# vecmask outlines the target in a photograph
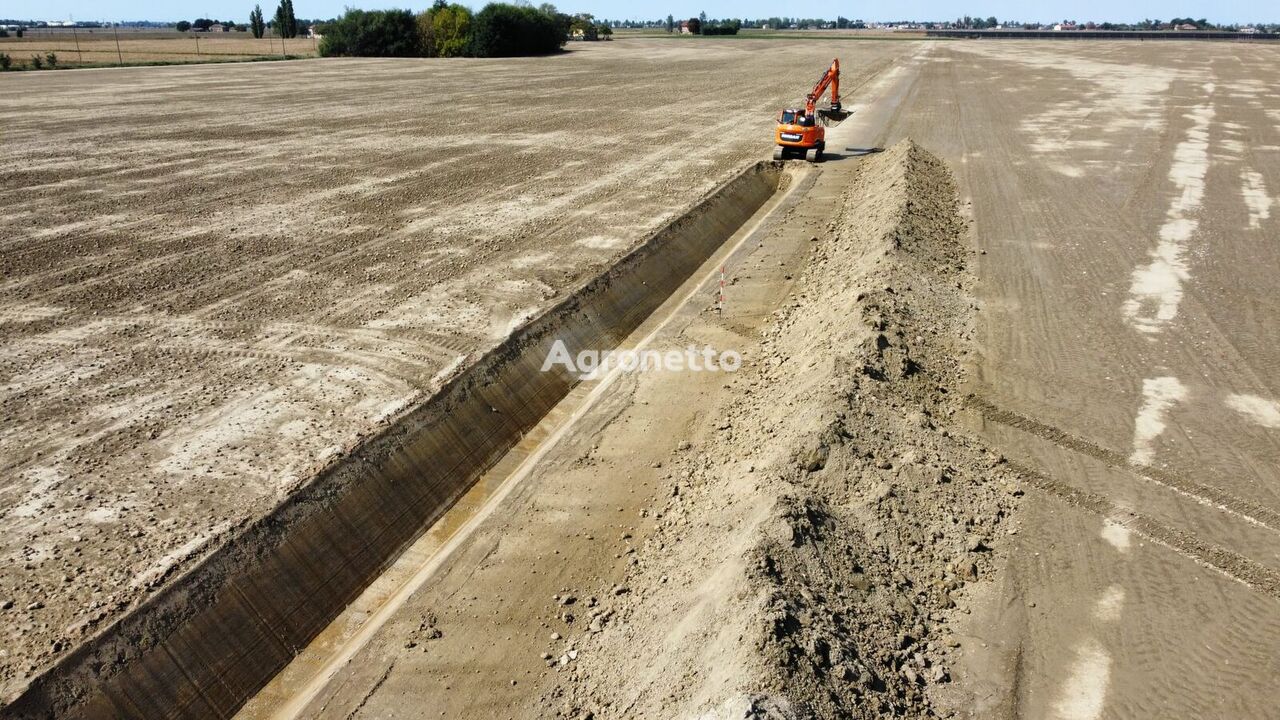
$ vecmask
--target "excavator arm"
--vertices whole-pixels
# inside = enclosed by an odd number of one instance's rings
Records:
[[[806,97],[806,111],[810,114],[815,113],[817,103],[829,87],[831,91],[831,109],[837,112],[841,110],[839,95],[839,59],[834,59],[831,65],[824,72],[812,90]]]

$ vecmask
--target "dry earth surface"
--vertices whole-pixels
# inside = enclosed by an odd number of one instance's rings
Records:
[[[809,77],[840,53],[849,90],[911,48],[906,43],[678,43],[638,40],[586,46],[558,57],[511,61],[352,60],[5,75],[3,186],[22,189],[0,201],[0,385],[3,539],[0,543],[0,601],[6,603],[0,686],[9,698],[38,670],[179,573],[230,532],[268,509],[366,436],[433,392],[445,378],[571,286],[595,273],[761,151],[778,107],[797,100]]]
[[[60,651],[158,586],[234,527],[266,509],[571,285],[602,267],[733,169],[766,153],[771,111],[802,91],[807,72],[839,54],[853,100],[860,81],[893,62],[857,136],[842,126],[841,145],[918,141],[794,173],[789,198],[742,235],[725,315],[710,313],[713,264],[655,332],[655,342],[743,347],[751,361],[732,379],[685,372],[622,378],[584,414],[444,564],[329,675],[306,654],[246,710],[246,716],[702,716],[1267,717],[1275,711],[1280,664],[1280,328],[1273,269],[1279,261],[1280,47],[1213,43],[679,43],[633,40],[531,62],[476,62],[474,74],[430,72],[428,62],[352,61],[60,74],[0,111],[8,147],[3,178],[30,190],[3,200],[3,316],[5,565],[7,694]],[[346,619],[326,641],[342,645],[361,621]],[[304,99],[282,104],[273,93],[285,85]]]
[[[972,207],[978,249],[979,347],[972,424],[986,440],[1031,472],[1007,569],[975,609],[968,642],[975,717],[1271,717],[1280,700],[1274,679],[1280,670],[1280,315],[1274,269],[1280,260],[1280,97],[1270,90],[1280,79],[1280,46],[1174,43],[1015,43],[939,44],[894,132],[911,136],[949,160]]]
[[[846,145],[879,137],[912,73],[887,73],[856,101],[863,113],[828,136],[840,157],[819,169],[799,168],[782,200],[727,243],[729,254],[714,259],[623,347],[728,347],[744,354],[744,369],[735,374],[687,372],[628,375],[589,382],[586,399],[571,397],[552,416],[539,448],[506,478],[490,478],[491,511],[468,502],[449,525],[480,522],[455,545],[446,530],[407,554],[424,577],[396,568],[398,579],[368,592],[241,713],[244,718],[385,716],[458,717],[877,717],[884,714],[931,715],[938,706],[929,689],[947,683],[957,643],[946,627],[965,586],[991,573],[1020,479],[975,440],[949,432],[973,329],[965,227],[950,174],[941,163],[907,141],[860,162]],[[720,267],[730,286],[723,312],[713,311]]]
[[[1275,280],[1280,106],[1266,88],[1276,81],[1276,46],[1187,43],[954,43],[900,65],[911,80],[882,137],[912,137],[949,161],[972,221],[977,329],[968,374],[950,375],[946,364],[965,357],[966,343],[934,341],[965,321],[938,286],[914,277],[900,302],[925,309],[924,320],[887,307],[887,350],[935,371],[943,389],[962,376],[964,392],[855,392],[830,353],[859,355],[869,313],[885,296],[841,293],[864,277],[856,253],[874,249],[877,203],[893,197],[884,156],[825,166],[839,192],[818,181],[736,271],[727,314],[746,302],[740,323],[688,320],[668,342],[730,341],[765,352],[778,366],[751,367],[733,382],[640,379],[579,425],[518,494],[300,711],[300,715],[774,717],[900,713],[975,717],[1270,717],[1278,699],[1273,682],[1280,653],[1280,523]],[[820,239],[810,253],[787,245],[798,227]],[[940,586],[960,607],[937,606]],[[836,418],[832,395],[855,412]]]
[[[49,52],[55,53],[59,67],[110,65],[118,62],[131,63],[179,62],[212,62],[287,55],[304,57],[317,55],[318,42],[311,38],[296,38],[285,40],[269,36],[257,40],[247,33],[221,34],[194,34],[121,32],[118,43],[110,29],[83,29],[74,36],[69,32],[47,33],[27,33],[25,37],[0,38],[0,53],[8,54],[16,65],[29,65],[33,54],[43,58]]]

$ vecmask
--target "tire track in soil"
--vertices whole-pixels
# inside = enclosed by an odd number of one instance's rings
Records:
[[[1280,601],[1280,573],[1270,569],[1218,545],[1205,542],[1192,535],[1138,513],[1120,507],[1104,496],[1079,489],[1053,478],[1017,461],[1007,460],[1009,467],[1021,475],[1029,485],[1075,507],[1092,512],[1125,527],[1130,531],[1168,548],[1200,565],[1214,570],[1227,577]]]
[[[1116,523],[1203,566],[1280,601],[1280,573],[1230,550],[1137,512],[1121,507],[1105,496],[1079,488],[1045,474],[1024,463],[1009,459],[1007,464],[1033,487],[1070,505],[1091,512]],[[984,419],[1023,431],[1049,441],[1067,450],[1075,451],[1190,498],[1205,506],[1214,508],[1271,531],[1279,533],[1280,515],[1269,509],[1160,469],[1150,468],[1138,469],[1128,463],[1124,455],[1016,413],[999,408],[978,396],[970,395],[964,400],[967,406],[979,412]]]
[[[1096,444],[1083,438],[1012,411],[1001,408],[976,395],[970,395],[965,399],[968,406],[980,412],[983,418],[1039,437],[1063,448],[1077,452],[1102,462],[1112,467],[1173,491],[1202,505],[1216,509],[1273,532],[1280,533],[1280,513],[1258,503],[1237,497],[1218,488],[1188,479],[1174,472],[1155,467],[1138,467],[1130,463],[1125,454]]]

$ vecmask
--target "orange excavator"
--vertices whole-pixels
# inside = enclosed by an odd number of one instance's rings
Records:
[[[783,160],[793,153],[800,154],[809,162],[821,162],[825,148],[825,124],[837,123],[847,118],[850,113],[842,109],[839,96],[839,60],[835,58],[806,97],[804,108],[785,108],[779,116],[776,131],[776,147],[773,156],[774,160]],[[816,105],[829,87],[831,99],[829,107],[820,109]]]

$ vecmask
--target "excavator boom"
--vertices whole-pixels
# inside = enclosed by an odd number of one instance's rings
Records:
[[[816,103],[820,100],[827,89],[831,88],[832,108],[840,108],[839,93],[839,59],[834,59],[832,63],[822,74],[812,90],[806,97],[806,111],[813,114],[816,110]]]
[[[824,72],[812,90],[806,97],[806,111],[810,114],[815,114],[829,120],[841,121],[847,118],[849,113],[845,112],[841,105],[839,94],[839,78],[840,70],[838,57]],[[831,100],[829,108],[817,109],[817,104],[829,87]]]

